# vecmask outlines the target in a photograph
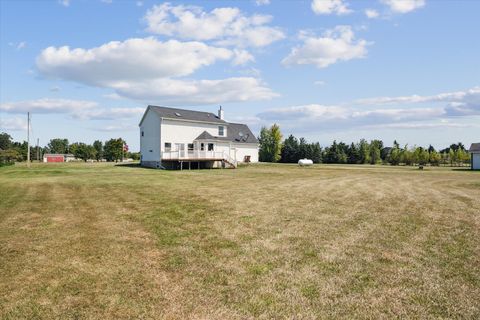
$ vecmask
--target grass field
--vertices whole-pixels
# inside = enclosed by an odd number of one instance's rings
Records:
[[[480,318],[480,172],[442,168],[430,168],[420,171],[410,167],[320,165],[309,168],[286,165],[257,165],[235,170],[163,171],[107,164],[36,165],[29,169],[17,166],[0,168],[0,318],[87,319],[167,318],[172,319],[201,318],[215,319],[282,318],[306,319],[340,317],[351,318]]]

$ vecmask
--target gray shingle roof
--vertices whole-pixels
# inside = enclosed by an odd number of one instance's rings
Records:
[[[181,119],[194,121],[198,121],[220,123],[227,123],[221,119],[216,115],[209,112],[205,112],[189,110],[173,108],[156,106],[149,105],[148,107],[155,112],[160,116],[164,118]]]
[[[159,115],[160,117],[173,119],[208,122],[222,124],[227,126],[227,137],[217,137],[212,135],[205,131],[194,140],[208,140],[229,141],[237,143],[258,143],[258,140],[248,127],[246,124],[229,123],[221,119],[216,115],[212,113],[174,108],[149,105],[147,111],[150,109]],[[143,122],[143,117],[140,124]],[[144,115],[145,118],[146,111]]]
[[[258,143],[258,140],[248,127],[247,125],[243,124],[231,123],[227,123],[227,137],[217,137],[212,135],[206,131],[202,132],[195,140],[211,140],[224,141],[228,141],[236,143]]]
[[[247,125],[243,124],[233,123],[228,123],[227,136],[232,142],[243,143],[258,143],[258,141],[254,134],[252,132]]]
[[[206,140],[215,139],[215,137],[211,135],[211,134],[206,131],[202,132],[195,140]]]
[[[470,148],[469,151],[472,152],[480,152],[480,143],[472,143]]]

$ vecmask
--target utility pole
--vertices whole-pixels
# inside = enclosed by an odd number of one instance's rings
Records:
[[[29,140],[30,136],[30,112],[27,112],[27,166],[30,167],[30,144]]]
[[[40,162],[39,159],[40,161],[40,157],[39,142],[39,138],[37,138],[37,155],[36,159],[39,163]]]

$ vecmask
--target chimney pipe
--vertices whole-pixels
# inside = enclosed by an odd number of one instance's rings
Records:
[[[224,109],[223,111],[222,106],[220,106],[218,112],[218,117],[219,119],[224,120]]]

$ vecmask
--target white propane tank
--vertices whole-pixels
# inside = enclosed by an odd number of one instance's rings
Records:
[[[309,159],[305,159],[307,158],[303,159],[300,159],[298,162],[299,166],[309,166],[313,165],[313,161]]]

